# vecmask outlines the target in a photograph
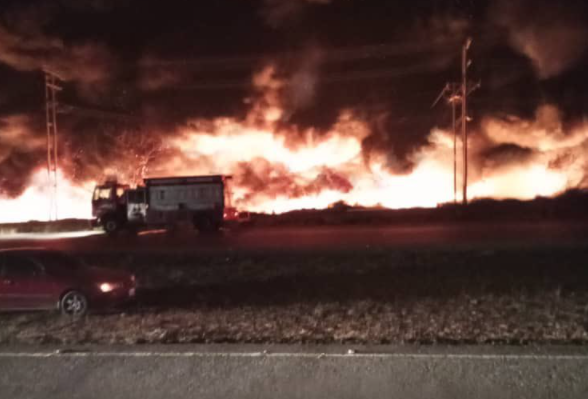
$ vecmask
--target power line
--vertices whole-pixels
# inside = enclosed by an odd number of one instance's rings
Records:
[[[341,48],[321,49],[322,62],[347,62],[375,58],[384,58],[405,55],[429,54],[433,51],[443,52],[449,47],[454,46],[456,42],[453,38],[443,41],[420,43],[405,43],[401,44],[395,43],[375,44]],[[207,56],[185,59],[173,59],[147,58],[140,61],[140,65],[146,67],[196,67],[200,68],[231,69],[248,68],[267,59],[285,59],[293,57],[299,57],[301,51],[265,53],[253,55],[231,56]]]
[[[63,114],[74,114],[89,117],[104,119],[116,120],[122,122],[137,122],[141,120],[141,118],[126,114],[103,110],[91,108],[84,107],[68,104],[60,103],[57,112]]]
[[[441,63],[425,62],[409,66],[383,69],[377,69],[358,71],[344,72],[325,74],[320,77],[319,84],[333,84],[357,81],[387,79],[399,78],[414,75],[426,73],[440,67]],[[200,82],[182,85],[173,86],[174,89],[189,90],[214,90],[245,89],[251,87],[251,79],[235,79],[233,80],[223,80]]]

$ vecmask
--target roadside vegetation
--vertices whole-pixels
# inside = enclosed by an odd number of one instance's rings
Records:
[[[133,344],[150,343],[241,342],[286,343],[407,343],[588,343],[588,247],[544,248],[530,247],[525,249],[502,249],[498,250],[462,249],[365,250],[360,252],[262,253],[227,252],[222,254],[195,254],[87,253],[82,256],[90,264],[130,270],[136,274],[141,288],[136,303],[120,311],[94,313],[80,320],[71,320],[55,314],[0,314],[0,343],[62,343],[66,344],[111,343]]]

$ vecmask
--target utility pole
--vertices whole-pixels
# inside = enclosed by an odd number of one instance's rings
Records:
[[[63,89],[57,84],[62,79],[55,73],[47,69],[43,69],[45,77],[45,100],[47,140],[47,170],[50,189],[50,197],[49,220],[58,220],[58,208],[57,204],[58,192],[58,138],[57,115],[57,92]]]
[[[467,124],[469,119],[467,115],[467,96],[481,86],[479,82],[468,85],[467,76],[467,69],[471,62],[467,57],[467,53],[472,41],[469,37],[462,48],[462,79],[460,83],[447,83],[435,101],[432,106],[433,108],[443,97],[452,107],[453,150],[454,194],[454,203],[457,203],[457,127],[461,122],[461,126],[463,165],[463,204],[467,206],[468,164],[468,147]],[[456,114],[457,106],[461,101],[461,117],[458,119]]]
[[[453,183],[454,203],[457,203],[457,126],[458,122],[457,117],[457,106],[461,100],[461,83],[447,83],[433,104],[432,107],[436,105],[440,99],[444,97],[447,103],[451,105],[452,113],[453,150]]]
[[[453,142],[453,172],[454,194],[454,203],[458,202],[457,201],[457,141],[456,110],[457,102],[461,101],[461,97],[454,92],[450,97],[449,101],[452,107],[452,120]]]
[[[462,82],[461,87],[462,109],[461,121],[463,148],[463,204],[467,206],[468,200],[467,192],[468,182],[468,138],[467,123],[470,119],[467,113],[467,98],[472,92],[480,87],[480,82],[472,83],[468,88],[467,74],[467,70],[471,63],[467,54],[472,42],[471,38],[468,37],[462,48]]]
[[[462,77],[461,92],[462,112],[461,119],[463,150],[463,204],[467,206],[468,200],[467,190],[468,186],[468,138],[467,123],[470,119],[467,113],[467,98],[472,92],[480,87],[480,82],[474,83],[468,86],[467,75],[467,70],[472,61],[468,59],[467,53],[473,40],[469,37],[464,44],[462,50]]]
[[[463,153],[463,204],[467,205],[468,201],[467,196],[468,174],[468,151],[467,128],[467,72],[468,64],[467,53],[471,43],[471,39],[468,38],[462,49],[462,88],[461,92],[462,96],[462,131]]]

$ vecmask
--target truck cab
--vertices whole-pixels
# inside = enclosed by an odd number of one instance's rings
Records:
[[[92,198],[92,214],[93,218],[92,222],[95,226],[99,225],[103,226],[106,232],[109,233],[116,231],[127,221],[126,212],[126,193],[130,186],[117,183],[116,181],[108,181],[95,187]]]

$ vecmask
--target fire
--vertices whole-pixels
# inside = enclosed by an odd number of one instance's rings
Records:
[[[234,176],[233,201],[240,208],[255,212],[280,213],[298,209],[326,208],[339,201],[352,205],[392,208],[433,207],[453,200],[452,136],[448,131],[434,129],[429,138],[429,144],[411,156],[416,166],[411,172],[403,175],[393,174],[386,165],[386,152],[376,153],[366,159],[362,149],[362,140],[370,134],[368,125],[350,111],[344,111],[330,131],[323,132],[312,129],[301,131],[293,127],[289,130],[275,129],[273,123],[263,126],[228,118],[191,124],[167,143],[179,155],[155,169],[156,174],[180,175],[197,174],[225,174]],[[538,122],[512,121],[501,122],[491,119],[483,124],[483,140],[498,143],[506,141],[522,146],[533,144],[535,149],[528,161],[488,167],[472,161],[472,174],[469,191],[471,199],[484,197],[530,199],[538,196],[551,196],[581,184],[586,166],[584,158],[588,141],[588,129],[583,126],[565,134],[558,125],[551,133]],[[27,220],[47,220],[49,213],[49,188],[46,172],[40,169],[32,177],[31,184],[20,197],[13,199],[0,199],[0,221],[15,222]],[[74,184],[59,172],[58,214],[60,218],[90,218],[90,198],[94,182]],[[471,148],[472,158],[479,157],[480,147],[489,145],[472,139]],[[458,181],[458,195],[461,188],[461,177]],[[554,141],[553,134],[561,137]]]
[[[414,168],[409,174],[395,175],[387,168],[385,153],[365,158],[362,149],[362,141],[369,133],[368,125],[349,112],[344,112],[330,131],[274,131],[223,117],[205,125],[210,129],[187,128],[167,143],[180,154],[157,169],[158,174],[180,175],[221,173],[234,176],[233,201],[240,208],[255,212],[280,213],[298,209],[326,208],[339,201],[352,205],[392,208],[433,207],[453,200],[452,137],[448,131],[434,130],[429,137],[430,145],[413,154]],[[479,171],[472,162],[471,198],[485,197],[530,199],[536,196],[552,196],[578,184],[583,176],[582,145],[588,137],[588,128],[574,133],[568,146],[559,145],[549,151],[549,143],[536,143],[543,150],[527,163]],[[32,177],[30,186],[16,199],[0,198],[0,221],[15,222],[27,220],[48,220],[50,189],[45,171],[39,170]],[[95,183],[74,184],[59,172],[58,214],[60,218],[90,218],[90,194]],[[562,169],[549,166],[559,155],[570,153],[574,154]],[[499,128],[486,133],[495,139],[503,137],[506,127],[500,124]],[[516,141],[523,133],[518,134],[511,128],[509,137]],[[496,127],[492,121],[489,126]]]
[[[553,171],[548,169],[542,165],[533,165],[530,167],[521,167],[510,170],[508,176],[504,175],[486,179],[472,184],[470,190],[474,198],[486,197],[487,198],[505,198],[530,199],[540,196],[552,196],[565,190],[568,186],[568,176],[564,173]]]
[[[361,141],[369,132],[366,124],[356,119],[349,113],[343,113],[333,130],[321,135],[312,130],[305,132],[302,140],[291,146],[287,144],[285,136],[266,131],[242,128],[235,122],[222,124],[212,133],[189,130],[172,143],[184,155],[170,167],[183,173],[210,173],[214,171],[235,176],[234,200],[239,206],[252,211],[281,213],[296,209],[325,208],[339,200],[353,205],[380,206],[389,208],[432,207],[452,199],[452,174],[449,159],[452,150],[446,133],[437,130],[433,135],[436,146],[434,151],[426,150],[414,155],[418,164],[411,174],[403,175],[394,175],[386,169],[384,157],[372,157],[368,163],[363,156]],[[241,177],[243,165],[261,158],[270,164],[278,178],[291,179],[292,183],[284,187],[273,179],[271,170],[261,191],[251,188],[246,180]],[[341,186],[326,184],[324,189],[313,192],[313,184],[326,170],[348,183]]]
[[[302,132],[293,127],[290,131],[279,130],[273,131],[271,126],[255,127],[230,119],[218,120],[211,124],[195,124],[209,129],[187,128],[169,144],[183,154],[168,166],[172,170],[188,174],[224,173],[234,175],[236,184],[234,191],[236,205],[252,211],[279,213],[297,209],[324,208],[338,201],[368,207],[379,206],[387,208],[433,207],[453,200],[453,139],[449,132],[437,129],[431,132],[428,145],[411,155],[416,166],[410,173],[402,175],[393,174],[386,166],[386,152],[373,154],[367,160],[362,151],[362,140],[370,134],[368,125],[350,111],[344,111],[331,130],[322,133],[312,129]],[[553,106],[539,108],[535,122],[512,119],[504,121],[490,118],[483,123],[480,131],[470,144],[470,152],[472,157],[469,193],[471,199],[486,197],[499,198],[533,199],[537,196],[552,196],[571,188],[581,186],[586,167],[584,155],[588,146],[588,127],[582,126],[569,132],[563,131],[558,113]],[[481,161],[483,149],[507,143],[527,155],[524,159],[505,159],[487,166]],[[325,172],[349,183],[341,186],[326,184],[319,190],[315,190],[315,183]],[[461,157],[458,161],[458,198],[461,194]],[[249,166],[261,161],[263,166],[258,168]]]
[[[391,208],[432,207],[453,201],[453,137],[449,131],[433,129],[428,138],[428,144],[409,155],[414,167],[406,174],[395,174],[390,167],[390,152],[385,148],[366,150],[364,140],[371,135],[370,124],[352,110],[342,110],[333,126],[325,131],[314,128],[302,129],[289,123],[279,93],[284,86],[276,77],[272,68],[267,68],[254,77],[254,85],[259,91],[257,99],[253,100],[250,113],[242,119],[224,117],[211,120],[193,120],[168,139],[165,145],[173,156],[154,162],[148,167],[150,176],[218,174],[232,175],[233,204],[241,209],[254,212],[281,213],[297,209],[326,208],[339,201],[358,206]],[[539,196],[553,196],[569,188],[585,186],[585,173],[588,169],[586,154],[588,150],[588,124],[564,129],[557,107],[543,106],[538,109],[534,120],[486,118],[477,131],[472,132],[469,150],[471,156],[469,193],[471,199],[484,197],[530,199]],[[48,219],[50,192],[46,172],[38,170],[32,177],[30,186],[16,199],[0,198],[0,222],[6,222]],[[75,183],[59,172],[58,214],[60,218],[89,218],[91,211],[91,193],[95,182]],[[458,182],[458,198],[462,184],[460,172]],[[460,156],[457,170],[462,168]],[[106,170],[114,165],[104,165]]]
[[[483,129],[488,139],[495,143],[512,143],[530,152],[528,158],[511,166],[492,165],[495,170],[481,170],[472,182],[471,191],[474,197],[531,199],[537,196],[552,196],[570,188],[585,187],[585,176],[588,166],[586,155],[588,148],[588,125],[585,123],[567,130],[564,129],[558,109],[550,105],[545,105],[537,109],[535,120],[529,121],[512,118],[506,121],[489,118],[483,123]]]
[[[17,198],[0,198],[0,221],[4,223],[22,222],[32,220],[45,221],[49,219],[50,211],[50,195],[52,188],[49,183],[46,170],[41,169],[32,174],[30,186]],[[57,210],[59,219],[73,218],[88,219],[91,215],[91,205],[90,201],[93,188],[95,182],[87,182],[81,185],[74,184],[59,171],[58,176],[58,191],[57,202],[58,206]]]

